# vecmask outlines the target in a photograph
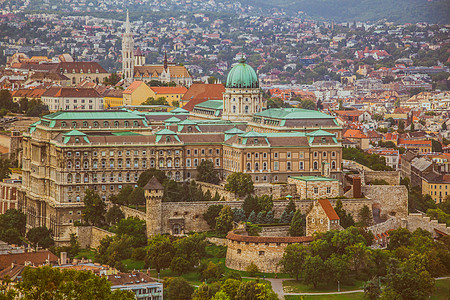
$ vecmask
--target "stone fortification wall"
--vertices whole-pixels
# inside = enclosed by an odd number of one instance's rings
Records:
[[[210,230],[209,226],[204,219],[203,215],[211,205],[227,205],[233,208],[241,208],[244,201],[205,201],[201,202],[163,202],[161,210],[162,222],[161,231],[164,233],[172,233],[174,223],[180,225],[183,229],[185,233],[193,231],[206,231]]]
[[[370,182],[377,180],[385,180],[388,184],[395,185],[400,185],[401,173],[400,171],[368,171],[364,170],[363,172],[363,176],[365,184],[370,184]]]
[[[207,237],[206,240],[207,241],[213,244],[218,246],[222,246],[226,247],[228,242],[226,238],[209,237]]]
[[[124,214],[125,216],[125,218],[132,217],[137,218],[141,220],[146,220],[146,213],[142,211],[127,207],[128,206],[120,206],[120,208]]]
[[[378,211],[379,209],[379,214],[382,219],[386,219],[390,216],[395,216],[401,218],[406,218],[408,215],[408,192],[406,187],[402,185],[390,186],[392,185],[366,185],[362,187],[362,191],[365,196],[373,201],[372,209]]]
[[[262,227],[262,232],[261,230],[260,236],[271,237],[277,237],[284,236],[288,236],[289,226],[270,226],[266,227]]]
[[[372,213],[373,211],[372,207],[373,201],[372,199],[362,198],[352,198],[350,199],[341,199],[343,207],[346,211],[347,212],[351,214],[353,218],[356,222],[360,221],[359,218],[359,212],[364,206],[365,205],[369,208]],[[329,200],[333,207],[337,206],[336,205],[337,199],[329,199]]]
[[[343,168],[346,169],[351,169],[360,171],[364,170],[367,171],[371,171],[373,170],[366,166],[365,166],[354,161],[348,160],[343,160]]]
[[[424,214],[420,213],[411,213],[405,218],[390,217],[387,221],[372,226],[367,229],[371,230],[375,234],[381,234],[388,231],[393,230],[400,228],[406,228],[412,232],[419,228],[420,228],[429,232],[435,237],[439,236],[436,230],[438,230],[448,235],[450,234],[450,227],[447,227],[445,223],[440,223],[436,220],[432,220]]]
[[[258,196],[267,195],[272,195],[274,199],[282,198],[290,194],[292,195],[296,193],[296,189],[295,185],[291,184],[254,184],[254,194]],[[237,200],[235,194],[225,190],[224,185],[216,185],[208,183],[202,182],[196,182],[202,190],[205,193],[208,189],[213,197],[217,193],[227,201],[232,201]]]
[[[231,231],[227,236],[228,242],[226,260],[225,264],[229,268],[244,271],[252,262],[257,266],[260,271],[272,273],[281,271],[279,264],[287,245],[293,243],[302,243],[307,244],[312,241],[312,237],[272,237],[250,236],[241,235]]]
[[[110,236],[114,236],[115,234],[111,232],[105,230],[94,226],[76,226],[72,228],[74,228],[74,232],[77,236],[81,248],[96,248],[100,245],[100,241],[104,238]]]

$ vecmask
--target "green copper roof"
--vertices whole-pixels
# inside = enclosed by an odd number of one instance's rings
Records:
[[[249,131],[251,132],[247,132],[244,134],[240,135],[241,137],[246,138],[251,138],[262,137],[266,137],[266,135],[264,134],[253,131]]]
[[[185,119],[185,120],[179,122],[178,125],[197,125],[197,122],[189,119]]]
[[[64,136],[86,136],[86,134],[80,131],[76,130],[72,130],[64,134]]]
[[[73,111],[63,112],[65,111],[56,112],[42,117],[46,119],[59,120],[88,120],[117,119],[141,119],[146,118],[127,111],[95,111],[91,112],[81,111],[77,112]]]
[[[156,131],[156,135],[175,135],[177,134],[173,131],[168,129],[163,129],[161,130],[157,132]]]
[[[234,128],[228,130],[223,133],[228,134],[240,134],[245,132],[235,127],[232,127]]]
[[[335,134],[322,130],[318,130],[311,132],[305,134],[308,136],[335,136]]]
[[[172,118],[169,118],[163,121],[166,123],[179,123],[181,120],[180,119],[175,117],[170,117]]]
[[[143,135],[138,133],[127,131],[125,132],[113,132],[112,134],[115,136],[139,136]]]
[[[308,181],[337,181],[337,179],[330,178],[319,176],[298,176],[294,177],[289,177],[297,180]]]
[[[223,109],[223,101],[221,100],[210,100],[206,101],[196,105],[195,107],[205,108],[210,109],[214,109],[218,110],[219,109]]]
[[[176,108],[170,111],[172,113],[177,114],[184,113],[188,113],[190,112],[182,108],[178,107],[179,108]]]
[[[278,119],[334,119],[335,117],[326,114],[318,111],[313,110],[309,110],[297,108],[271,108],[255,114],[257,116]]]
[[[229,88],[259,88],[259,81],[256,73],[254,69],[249,65],[245,63],[245,58],[242,58],[239,63],[232,68],[228,74],[227,78],[226,87]]]

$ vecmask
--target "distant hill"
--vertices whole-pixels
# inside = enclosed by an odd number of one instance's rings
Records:
[[[446,24],[450,24],[450,0],[239,0],[242,4],[247,4],[265,9],[274,8],[281,8],[285,10],[294,13],[301,11],[312,17],[324,18],[325,20],[344,21],[376,21],[384,19],[397,23],[413,23],[422,22]]]

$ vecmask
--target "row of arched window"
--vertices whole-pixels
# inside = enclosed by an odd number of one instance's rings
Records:
[[[94,169],[103,168],[101,169],[110,168],[133,168],[147,168],[148,166],[146,158],[141,160],[141,167],[139,164],[139,159],[133,159],[135,160],[127,159],[118,159],[116,166],[116,161],[113,159],[108,160],[104,159],[100,160],[94,159],[92,162],[92,168]],[[165,159],[161,158],[157,161],[160,168],[167,167],[169,168],[174,167],[180,167],[180,159],[177,158],[173,160],[170,158]],[[84,160],[82,163],[81,160],[75,160],[74,163],[70,159],[67,162],[67,168],[71,170],[74,166],[76,170],[77,169],[81,169],[82,164],[84,169],[89,169],[89,160]],[[149,164],[150,168],[155,168],[155,159],[150,159]]]
[[[94,121],[91,125],[95,128],[99,128],[101,123],[102,124],[104,128],[110,128],[112,124],[108,121],[98,122],[99,121]],[[88,121],[83,121],[81,124],[83,128],[88,128],[90,125]],[[76,121],[72,121],[71,123],[71,127],[74,128],[78,128],[79,126],[78,122]],[[68,126],[68,124],[66,121],[62,121],[60,126],[64,128]],[[130,125],[130,121],[124,121],[123,123],[123,127],[129,127]],[[119,121],[114,121],[113,124],[114,127],[120,127],[120,125],[121,125]],[[132,121],[133,127],[138,127],[140,126],[138,121]]]

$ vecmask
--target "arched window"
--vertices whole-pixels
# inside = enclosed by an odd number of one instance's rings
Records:
[[[265,162],[263,162],[263,170],[267,170],[267,163]]]
[[[75,163],[76,169],[80,169],[81,165],[81,163],[78,159]]]
[[[126,162],[126,168],[130,168],[131,167],[131,163],[129,159],[127,159]]]
[[[114,160],[112,159],[110,159],[110,168],[114,168]]]
[[[251,169],[251,164],[249,163],[247,163],[247,171],[250,171]]]
[[[232,107],[232,112],[235,113],[236,113],[236,107],[234,104]]]
[[[77,122],[73,121],[72,123],[72,127],[75,128],[77,128]]]
[[[138,127],[139,125],[138,121],[134,121],[133,124],[133,126]]]
[[[103,124],[105,128],[111,127],[110,126],[108,121],[104,121]]]
[[[159,167],[162,168],[164,167],[164,159],[160,159],[159,162]]]
[[[148,160],[144,159],[142,161],[142,168],[145,168],[143,169],[147,168],[147,161]]]
[[[88,122],[87,121],[83,121],[83,127],[88,127]]]
[[[65,121],[61,122],[61,127],[65,128],[67,125]]]
[[[81,182],[81,175],[80,174],[76,174],[76,175],[75,179],[76,177],[76,182],[79,183]]]
[[[104,168],[106,168],[106,160],[104,159],[102,159],[101,163],[101,167]]]
[[[122,175],[120,172],[118,175],[118,181],[121,182],[122,182]]]
[[[171,137],[170,136],[166,136],[166,142],[171,142]]]
[[[175,159],[175,167],[177,167],[177,169],[180,165],[180,161],[177,157],[177,159]]]
[[[152,159],[150,161],[150,167],[153,168],[155,167],[155,161],[156,160]]]
[[[331,163],[331,169],[336,169],[336,163],[337,162],[333,161]]]
[[[88,169],[89,167],[89,161],[85,160],[83,163],[84,167],[84,169]]]
[[[139,168],[139,160],[138,159],[134,159],[134,168]]]
[[[126,176],[126,181],[130,181],[130,173],[127,173]]]
[[[172,167],[172,161],[173,160],[169,159],[167,161],[167,167],[170,168]]]
[[[118,167],[121,168],[122,168],[122,165],[123,161],[124,160],[120,159],[118,161]]]
[[[87,183],[89,182],[89,175],[88,174],[84,174],[84,182]]]
[[[99,123],[96,121],[94,121],[93,126],[94,124],[94,128],[98,128],[99,127]]]
[[[67,161],[67,168],[70,169],[72,168],[72,161],[68,160],[70,161]]]
[[[177,171],[175,174],[175,180],[178,181],[180,180],[180,172]]]
[[[255,164],[255,170],[258,171],[259,169],[259,164],[257,161]]]
[[[124,122],[124,127],[128,127],[129,126],[129,122],[127,121]]]
[[[115,121],[114,124],[115,127],[119,127],[119,122],[117,121]]]
[[[313,169],[316,170],[318,169],[318,162],[316,161],[314,161],[313,165]]]
[[[245,109],[245,113],[248,113],[249,111],[249,107],[250,106],[246,105],[244,111]]]
[[[72,174],[68,174],[67,177],[67,182],[70,183],[71,183],[73,178]]]
[[[110,182],[114,182],[114,174],[112,171],[110,174]]]

